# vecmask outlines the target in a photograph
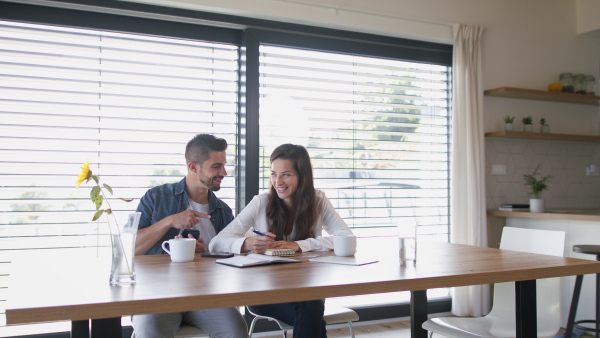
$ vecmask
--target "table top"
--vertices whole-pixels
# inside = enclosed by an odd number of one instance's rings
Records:
[[[7,324],[13,324],[60,320],[81,320],[91,318],[108,318],[134,314],[185,311],[200,309],[320,299],[330,297],[460,286],[595,273],[600,273],[600,262],[588,260],[541,255],[487,248],[446,243],[419,243],[417,266],[403,267],[399,265],[396,240],[391,238],[380,239],[379,251],[360,252],[362,237],[359,241],[358,257],[378,258],[378,263],[356,266],[310,262],[306,256],[315,253],[306,253],[296,256],[302,263],[273,265],[239,268],[214,263],[215,259],[196,256],[193,262],[172,264],[168,255],[136,256],[137,283],[132,286],[111,286],[108,282],[109,269],[105,262],[92,261],[64,263],[46,262],[41,258],[29,263],[28,267],[13,276],[6,312]]]

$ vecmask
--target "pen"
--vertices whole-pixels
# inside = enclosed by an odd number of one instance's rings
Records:
[[[267,235],[255,229],[253,229],[252,232],[258,235],[262,236],[266,236],[268,237]]]

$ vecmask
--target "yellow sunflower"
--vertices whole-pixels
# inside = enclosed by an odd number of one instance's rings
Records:
[[[90,164],[89,162],[85,162],[81,168],[82,169],[81,174],[78,175],[78,179],[76,183],[76,188],[79,188],[80,184],[84,182],[84,181],[88,181],[91,177],[92,173],[90,169],[89,168]]]

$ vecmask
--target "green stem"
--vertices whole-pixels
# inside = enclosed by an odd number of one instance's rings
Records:
[[[123,245],[121,236],[120,235],[120,231],[116,217],[113,212],[108,199],[104,192],[104,189],[97,182],[97,185],[100,189],[100,191],[103,197],[103,202],[107,202],[106,203],[110,212],[110,216],[107,216],[107,222],[109,230],[109,235],[111,242],[111,256],[112,254],[112,248],[114,245],[111,226],[110,217],[112,216],[118,235],[118,244],[123,254],[128,269],[128,273],[131,275],[132,272],[129,263],[128,255],[126,254],[125,249]]]

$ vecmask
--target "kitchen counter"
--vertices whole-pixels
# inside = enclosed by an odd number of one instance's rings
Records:
[[[528,212],[510,211],[488,210],[487,213],[488,216],[505,217],[526,218],[541,219],[566,220],[587,221],[600,221],[600,209],[549,209],[542,213],[534,213]]]
[[[573,251],[573,246],[582,244],[591,245],[600,245],[600,209],[547,209],[545,213],[539,213],[491,210],[487,210],[487,224],[488,246],[498,248],[503,228],[508,227],[562,231],[566,232],[566,240],[564,248],[564,256],[569,257],[594,260],[596,256],[578,253]],[[584,279],[576,320],[583,320],[595,317],[595,277],[589,276]],[[573,278],[563,278],[561,289],[561,326],[565,328],[575,282]]]

